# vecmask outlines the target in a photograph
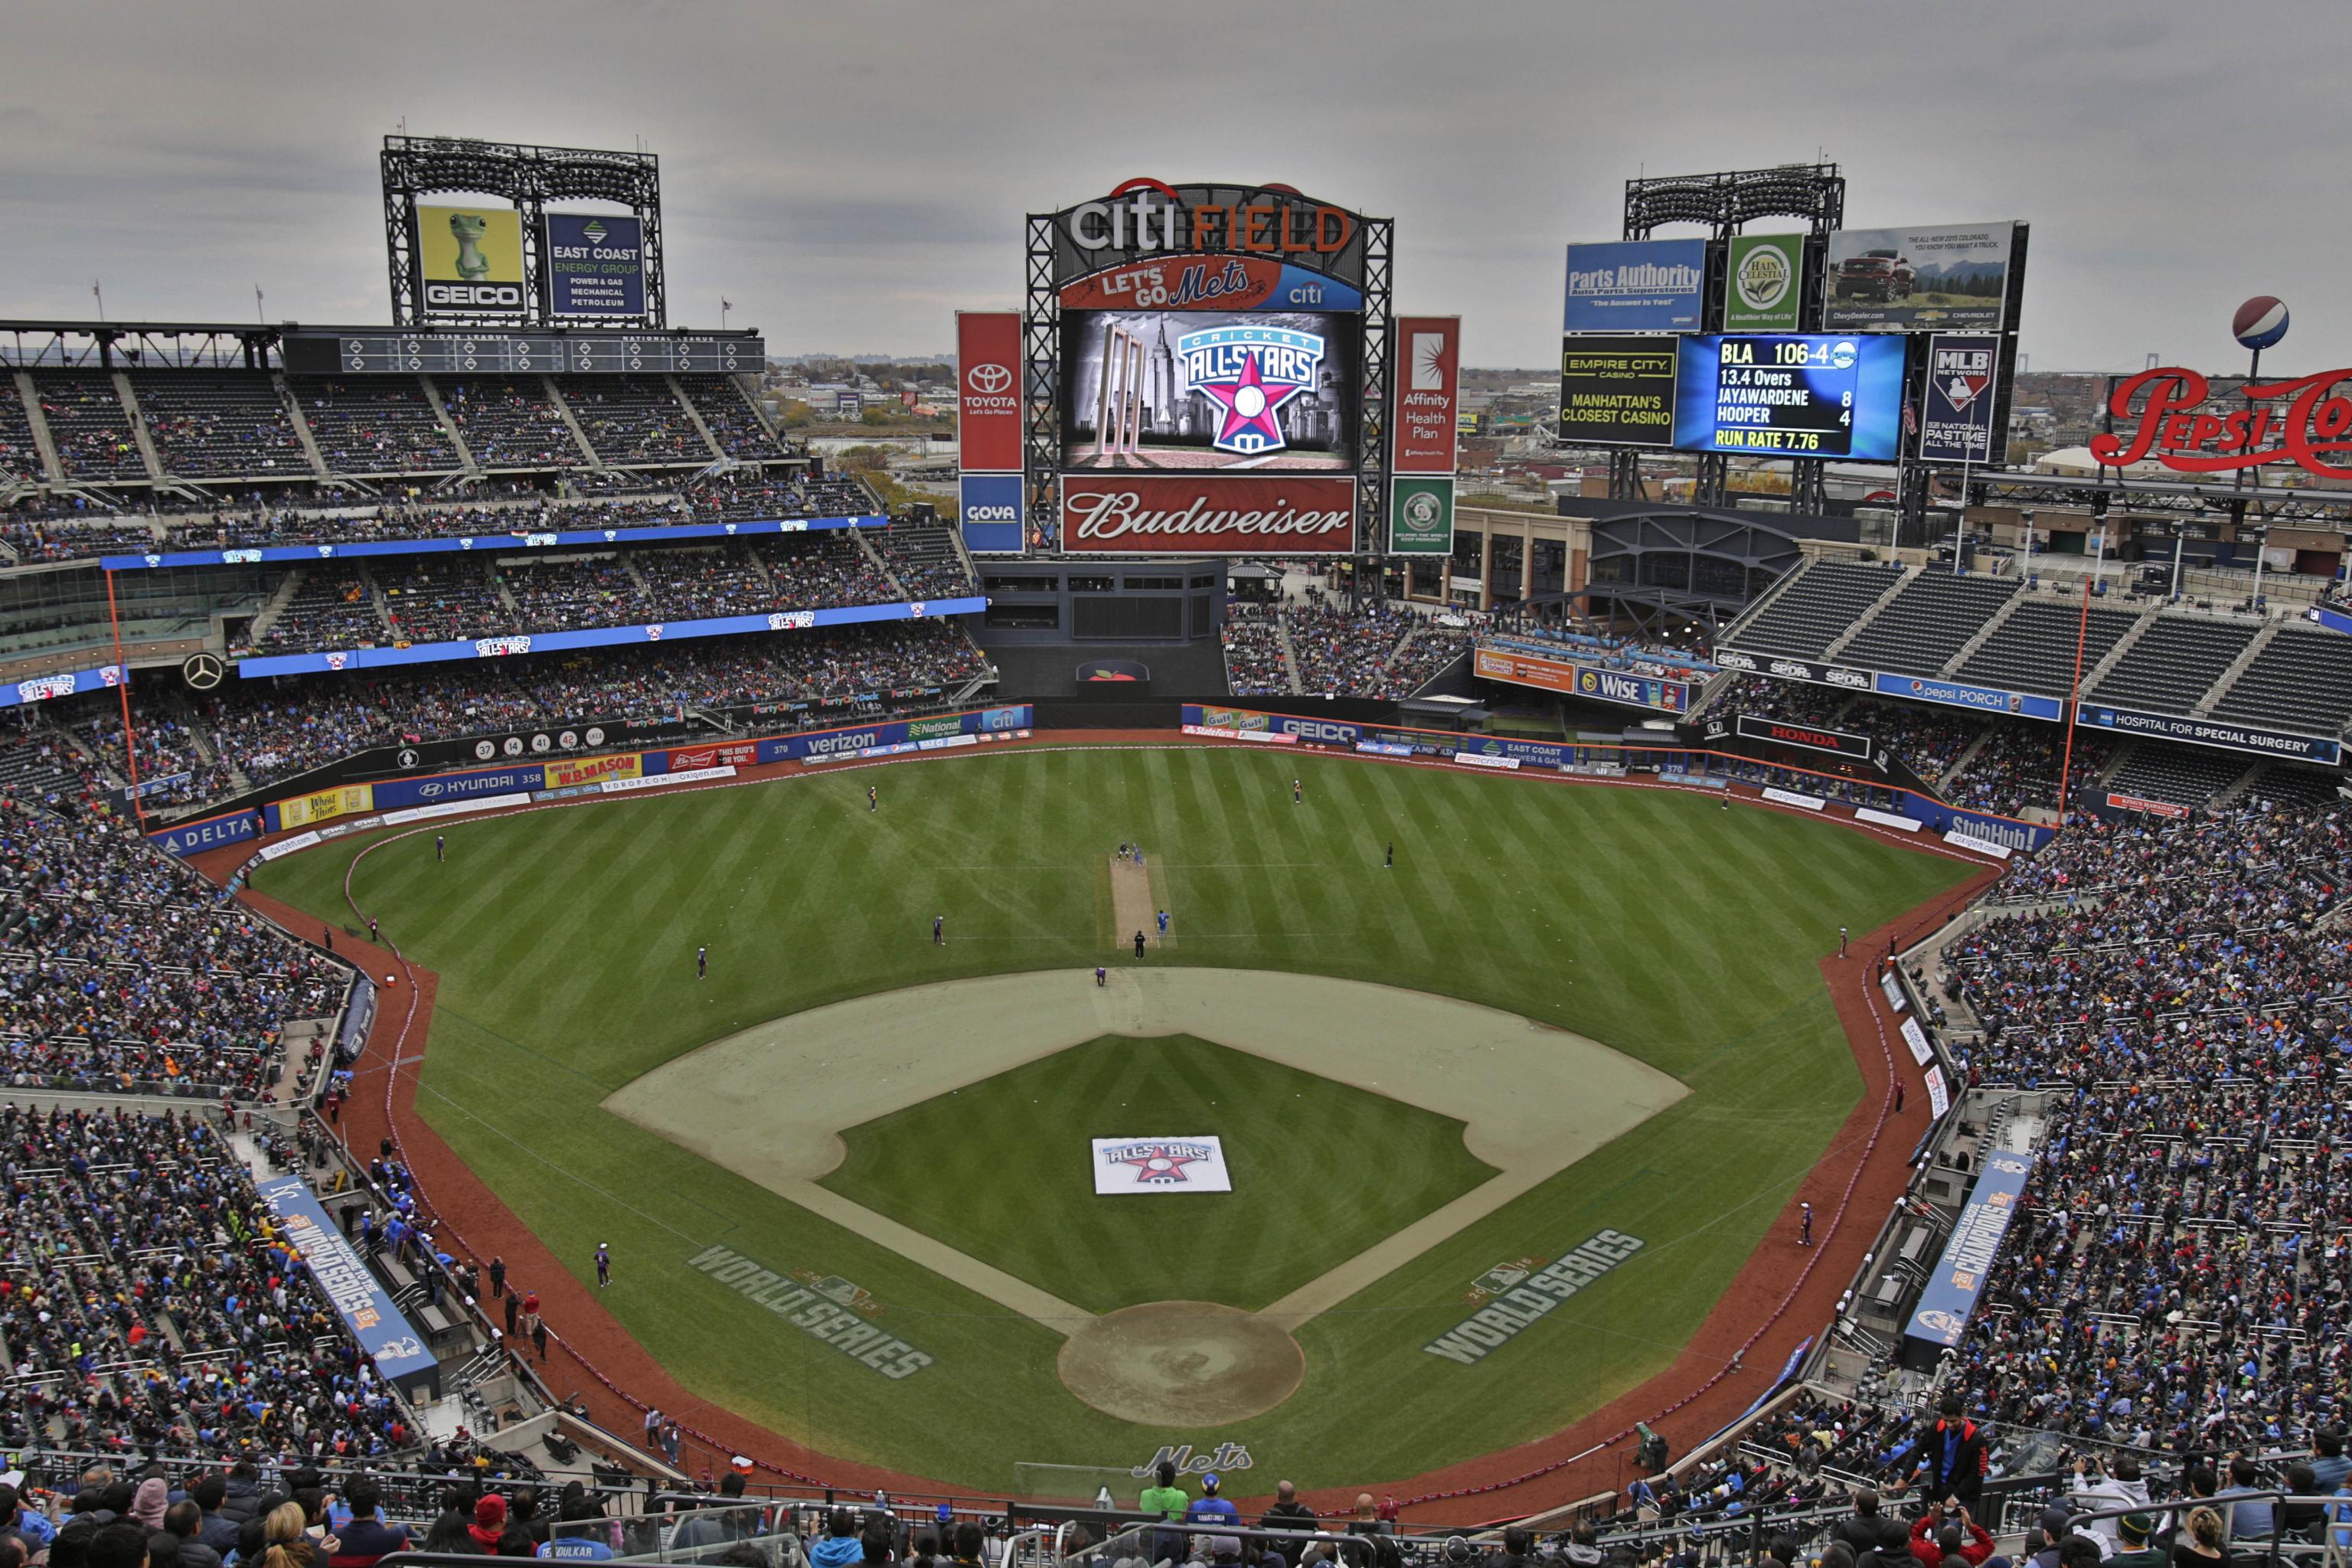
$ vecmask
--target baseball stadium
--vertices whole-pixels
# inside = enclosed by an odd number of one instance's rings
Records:
[[[2344,490],[2215,483],[2197,464],[2269,437],[2234,413],[2351,374],[2219,387],[2185,367],[2106,379],[2088,474],[2009,462],[2031,225],[1860,229],[1833,163],[1628,181],[1622,237],[1570,245],[1559,398],[1538,437],[1496,441],[1450,316],[1391,267],[1392,221],[1282,185],[1138,179],[1031,214],[998,310],[961,312],[941,387],[954,460],[877,460],[784,417],[784,404],[900,394],[789,381],[757,328],[669,326],[656,157],[398,133],[381,147],[391,310],[365,323],[0,322],[0,994],[9,1064],[5,1556],[107,1567],[151,1504],[165,1568],[373,1540],[346,1568],[484,1553],[826,1568],[858,1563],[1423,1568],[1474,1561],[1981,1568],[1995,1551],[2065,1568],[2227,1527],[2238,1562],[2319,1557],[2344,1479],[2345,1214],[2336,1097],[2352,1027],[2342,748],[2352,714]],[[2257,357],[2285,336],[2286,306],[2257,297],[2232,329]]]

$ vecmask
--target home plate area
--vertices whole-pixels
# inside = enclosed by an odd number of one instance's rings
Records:
[[[877,994],[769,1021],[667,1063],[612,1094],[606,1108],[1063,1336],[1055,1368],[1069,1392],[1097,1410],[1132,1421],[1194,1428],[1244,1419],[1289,1399],[1310,1371],[1294,1331],[1684,1097],[1679,1081],[1583,1037],[1450,998],[1357,982],[1271,972],[1145,965],[1108,973],[1051,971],[968,979]],[[1343,1183],[1324,1179],[1336,1161],[1365,1163]],[[910,1163],[907,1146],[938,1152]]]

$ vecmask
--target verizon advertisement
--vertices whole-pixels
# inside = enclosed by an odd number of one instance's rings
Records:
[[[1018,473],[1024,468],[1021,318],[1017,312],[959,312],[958,339],[960,468],[969,472]]]
[[[1454,474],[1456,468],[1456,412],[1458,402],[1458,317],[1408,317],[1397,319],[1393,342],[1402,365],[1393,428],[1392,471],[1398,474]]]
[[[1067,473],[1061,482],[1062,547],[1070,552],[1153,553],[1339,554],[1353,549],[1357,484],[1352,477],[1286,474],[1268,477],[1110,475]]]

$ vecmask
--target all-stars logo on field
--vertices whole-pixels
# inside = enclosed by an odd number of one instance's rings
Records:
[[[1137,1168],[1136,1181],[1142,1184],[1171,1184],[1188,1182],[1185,1167],[1210,1158],[1210,1151],[1204,1146],[1168,1142],[1130,1144],[1118,1151],[1107,1152],[1107,1159]]]
[[[1175,352],[1184,392],[1200,394],[1217,405],[1218,427],[1212,443],[1215,448],[1242,456],[1280,451],[1288,445],[1278,415],[1285,404],[1313,388],[1325,355],[1325,339],[1313,333],[1256,324],[1238,324],[1188,333],[1176,340]]]

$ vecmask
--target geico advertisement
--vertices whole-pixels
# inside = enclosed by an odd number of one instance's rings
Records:
[[[524,303],[522,237],[519,214],[511,208],[419,205],[416,209],[415,256],[424,304],[428,310],[508,312],[521,310]]]

